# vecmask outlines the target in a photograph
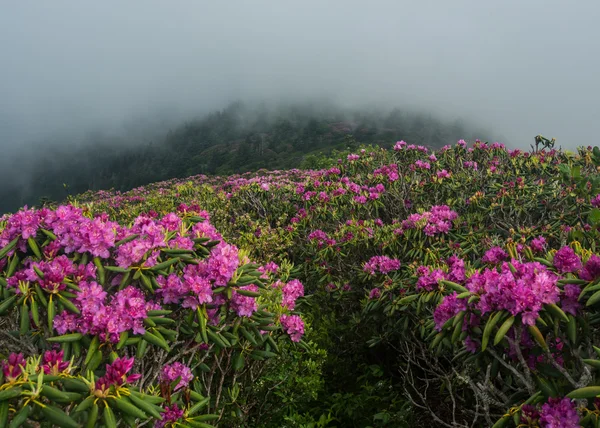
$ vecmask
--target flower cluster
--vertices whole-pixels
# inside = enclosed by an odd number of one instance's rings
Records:
[[[446,322],[448,320],[453,317],[460,312],[467,309],[467,303],[465,299],[458,299],[457,296],[458,295],[455,291],[454,293],[445,297],[441,304],[437,306],[434,312],[433,316],[437,331],[441,331],[442,327]]]
[[[161,382],[169,384],[179,379],[179,383],[175,386],[174,391],[176,391],[183,388],[187,388],[194,377],[190,368],[187,366],[179,362],[174,363],[169,365],[164,366],[161,372]]]
[[[282,326],[286,332],[290,337],[292,341],[296,342],[300,341],[304,333],[304,323],[301,317],[297,315],[287,315],[285,314],[280,317],[280,321]]]
[[[46,351],[43,356],[43,363],[41,367],[45,374],[50,375],[57,376],[69,368],[70,364],[68,361],[64,361],[64,351]]]
[[[495,264],[502,262],[507,260],[509,256],[501,247],[496,246],[491,248],[486,252],[482,258],[482,262],[486,263]]]
[[[400,269],[401,263],[398,259],[393,259],[386,256],[373,256],[369,261],[365,263],[363,270],[371,275],[375,275],[377,273],[386,274],[392,271]]]
[[[143,334],[145,330],[143,322],[147,317],[147,303],[141,290],[133,286],[129,286],[110,297],[108,301],[106,300],[107,294],[100,285],[93,282],[81,282],[80,287],[81,291],[77,292],[75,304],[81,310],[79,315],[65,310],[54,317],[54,327],[60,335],[69,332],[79,332],[83,334],[90,334],[99,336],[102,341],[108,340],[114,343],[119,342],[120,332],[131,331],[135,334]]]
[[[110,364],[106,364],[106,372],[104,376],[96,380],[96,390],[100,395],[105,396],[107,395],[110,387],[114,385],[117,386],[121,386],[125,384],[131,384],[138,380],[141,376],[140,374],[129,374],[133,367],[134,363],[134,358],[130,358],[120,357],[122,358],[117,358]]]
[[[427,236],[433,236],[442,233],[448,233],[452,225],[452,221],[458,218],[458,214],[445,205],[440,206],[433,206],[430,211],[427,211],[421,214],[417,213],[411,215],[401,223],[404,230],[411,229],[423,229]]]
[[[184,410],[180,408],[175,402],[174,404],[170,405],[165,405],[164,410],[162,414],[162,420],[160,420],[155,423],[155,428],[164,428],[167,424],[174,423],[178,421],[184,417]]]
[[[7,359],[2,362],[2,368],[4,379],[10,383],[18,379],[21,375],[26,365],[26,361],[24,358],[22,353],[11,353]]]
[[[299,297],[304,296],[304,286],[298,279],[294,279],[281,286],[282,294],[282,306],[290,310],[294,310],[296,302]],[[275,284],[278,285],[278,283]]]
[[[539,426],[543,428],[580,428],[580,416],[577,410],[576,403],[568,398],[554,398],[550,397],[547,402],[543,404],[540,410],[532,405],[523,405],[521,411],[521,421],[524,426]]]
[[[560,273],[577,272],[582,268],[582,264],[579,258],[569,246],[565,246],[558,250],[554,256],[553,264]]]
[[[523,263],[512,261],[516,273],[512,272],[508,263],[503,264],[500,271],[493,269],[486,269],[481,272],[474,273],[467,281],[467,287],[471,292],[479,295],[479,300],[475,305],[482,315],[493,311],[506,310],[514,316],[520,314],[524,324],[534,325],[540,311],[544,304],[558,303],[560,290],[556,284],[558,279],[556,275],[550,271],[543,265],[537,262]]]
[[[381,167],[374,170],[373,175],[374,177],[385,176],[387,177],[389,182],[393,182],[399,179],[398,164],[391,164],[389,165],[385,165]]]

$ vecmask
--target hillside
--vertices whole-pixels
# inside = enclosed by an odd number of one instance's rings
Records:
[[[580,148],[576,154],[552,149],[552,142],[540,137],[533,151],[508,150],[500,144],[458,142],[435,151],[400,141],[389,150],[367,145],[316,160],[324,169],[265,170],[228,176],[197,175],[154,183],[128,191],[89,191],[69,199],[72,206],[51,205],[40,211],[24,211],[0,219],[0,272],[2,325],[8,333],[0,342],[2,354],[17,349],[8,337],[17,338],[28,356],[47,348],[50,339],[61,342],[64,355],[104,377],[99,361],[111,361],[118,356],[132,356],[128,372],[146,374],[139,382],[135,376],[117,388],[144,392],[152,404],[168,396],[174,407],[133,403],[148,412],[163,411],[169,425],[211,423],[229,427],[355,427],[488,426],[591,427],[599,423],[591,399],[599,394],[598,359],[600,258],[597,247],[600,230],[600,149]],[[89,281],[113,299],[115,315],[123,320],[114,334],[85,327]],[[72,395],[76,384],[57,382],[56,387],[68,395],[48,398],[67,412],[61,418],[76,426],[94,416],[94,409],[75,412],[64,403],[81,404],[87,393]],[[127,321],[133,312],[120,308],[126,291],[147,304],[144,334]],[[184,374],[183,394],[170,395],[174,387],[152,377],[168,359],[182,362],[168,379]],[[151,416],[101,397],[123,422],[137,423]],[[50,294],[59,294],[56,313],[44,307]],[[81,268],[61,271],[58,283],[51,268],[72,264]],[[30,296],[17,306],[16,284]],[[43,411],[34,407],[25,417],[41,421]],[[203,282],[201,289],[186,287],[191,277]],[[85,352],[94,343],[102,345],[91,359]],[[18,394],[9,399],[11,408],[20,409]],[[72,375],[83,382],[89,374],[73,371]],[[198,310],[190,310],[190,299],[199,299]],[[52,291],[61,282],[70,288]]]
[[[387,148],[394,139],[401,138],[431,147],[440,147],[447,141],[454,141],[462,137],[486,136],[476,129],[468,130],[466,125],[459,122],[447,123],[431,115],[398,110],[384,112],[346,109],[333,106],[296,105],[276,108],[249,106],[237,103],[223,110],[182,124],[170,130],[156,131],[153,138],[148,136],[146,142],[140,142],[140,136],[115,136],[93,133],[81,141],[42,142],[0,170],[0,212],[5,212],[26,204],[36,204],[41,200],[61,200],[69,194],[102,189],[128,190],[137,186],[172,178],[180,178],[197,174],[211,174],[224,175],[257,170],[261,168],[284,169],[299,167],[314,167],[315,156],[337,149],[355,148],[359,144],[377,144]]]

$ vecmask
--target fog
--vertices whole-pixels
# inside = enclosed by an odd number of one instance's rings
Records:
[[[0,1],[0,146],[3,162],[12,162],[20,148],[32,140],[50,145],[95,129],[118,131],[141,122],[160,128],[188,117],[221,108],[235,100],[288,102],[321,99],[352,106],[369,105],[426,109],[445,118],[463,118],[502,136],[511,146],[527,148],[537,133],[556,138],[564,148],[597,143],[600,85],[598,78],[600,27],[600,3],[593,1],[510,0],[494,2],[464,0],[446,1],[256,1],[205,2],[201,1],[114,1],[88,2],[59,0],[50,2]]]

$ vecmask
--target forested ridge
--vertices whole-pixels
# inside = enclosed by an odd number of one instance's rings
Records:
[[[197,174],[224,175],[254,171],[261,168],[284,169],[299,167],[314,168],[318,157],[333,150],[354,149],[360,144],[373,144],[390,148],[390,142],[402,139],[435,148],[462,138],[486,138],[485,132],[469,129],[462,121],[446,122],[430,114],[398,109],[385,111],[364,109],[360,110],[330,106],[292,105],[275,109],[265,106],[251,106],[237,102],[224,109],[186,122],[142,143],[133,143],[125,136],[112,136],[95,133],[86,137],[85,141],[65,142],[61,145],[39,143],[36,149],[22,159],[15,159],[15,164],[29,165],[27,174],[20,168],[16,181],[13,173],[5,173],[0,188],[0,212],[12,211],[25,204],[37,204],[44,200],[62,200],[70,194],[102,189],[128,190],[141,185],[172,178],[181,178]]]

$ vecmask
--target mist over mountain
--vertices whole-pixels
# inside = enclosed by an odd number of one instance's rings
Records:
[[[261,168],[278,169],[315,166],[310,163],[311,155],[356,147],[360,144],[375,144],[389,148],[397,139],[404,139],[412,143],[438,147],[461,138],[492,139],[490,133],[464,121],[445,121],[429,113],[406,109],[346,108],[322,100],[311,103],[279,104],[261,104],[233,103],[221,110],[176,124],[166,121],[134,121],[116,131],[98,129],[78,135],[57,136],[55,141],[46,139],[22,149],[16,163],[7,165],[0,173],[0,211],[10,211],[26,204],[38,204],[41,199],[62,200],[67,196],[89,190],[110,189],[124,190],[157,181],[200,174],[227,174],[253,171]]]

